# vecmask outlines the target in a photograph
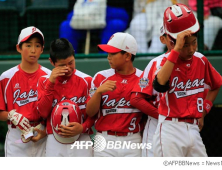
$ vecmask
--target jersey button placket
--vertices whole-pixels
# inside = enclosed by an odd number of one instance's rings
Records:
[[[28,84],[29,82],[29,88],[32,88],[32,84],[31,80],[33,79],[29,78],[28,80],[29,80]]]
[[[62,93],[65,92],[66,86],[65,88],[66,84],[62,84]],[[62,98],[63,97],[66,95],[62,94]]]

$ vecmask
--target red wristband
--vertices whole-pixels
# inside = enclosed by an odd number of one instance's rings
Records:
[[[171,50],[171,51],[168,57],[167,56],[167,60],[168,60],[173,63],[176,64],[177,63],[177,59],[178,59],[180,53],[174,50]]]
[[[204,100],[203,106],[205,111],[207,112],[207,115],[209,113],[213,105],[213,103],[212,102],[208,100]]]

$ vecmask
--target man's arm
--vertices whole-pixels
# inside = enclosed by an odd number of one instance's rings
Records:
[[[0,113],[0,121],[7,121],[8,115],[9,112],[7,111],[1,110]]]
[[[2,89],[4,89],[2,81],[2,79],[0,76],[0,81],[1,79],[0,84],[0,106],[1,104],[0,111],[0,121],[7,121],[8,115],[9,112],[4,110],[6,110],[6,107],[4,97],[4,90]]]
[[[46,119],[50,114],[51,112],[53,99],[54,87],[54,83],[49,82],[51,81],[45,81],[46,85],[45,86],[42,80],[44,79],[39,79],[38,88],[38,95],[37,108],[38,112],[40,115],[42,117]]]
[[[100,107],[101,101],[102,93],[104,93],[108,91],[114,91],[116,88],[116,81],[113,81],[109,80],[107,81],[99,87],[98,88],[95,92],[91,98],[88,102],[86,106],[86,112],[88,116],[92,117],[98,113]]]
[[[151,116],[157,119],[158,119],[159,114],[158,113],[158,109],[155,107],[150,103],[146,100],[146,94],[135,92],[134,91],[131,95],[130,102],[131,105],[147,115]]]
[[[174,66],[177,62],[177,60],[183,47],[185,42],[185,38],[188,36],[191,36],[191,32],[192,31],[188,30],[183,32],[179,34],[178,34],[175,47],[174,48],[169,55],[166,62],[161,69],[157,74],[157,78],[156,81],[161,85],[165,85],[168,81],[172,73]]]
[[[209,90],[206,97],[204,101],[203,110],[204,108],[202,116],[199,120],[199,124],[198,124],[200,131],[201,131],[204,125],[204,119],[206,115],[210,112],[211,108],[213,105],[214,100],[215,100],[217,95],[218,95],[220,88],[218,88],[214,90]]]
[[[46,81],[42,78],[39,79],[38,88],[38,97],[37,108],[39,113],[41,117],[46,118],[50,115],[52,107],[53,99],[54,87],[56,80],[56,78],[60,76],[64,76],[67,71],[68,73],[68,68],[65,66],[58,66],[53,69],[50,76],[48,80]]]

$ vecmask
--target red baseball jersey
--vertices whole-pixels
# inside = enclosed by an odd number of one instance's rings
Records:
[[[109,91],[102,94],[101,105],[100,110],[98,114],[98,118],[95,124],[95,129],[98,131],[109,131],[107,130],[118,132],[140,132],[143,128],[140,124],[142,114],[139,110],[135,108],[130,105],[130,98],[131,92],[134,86],[142,72],[141,70],[137,69],[134,74],[128,75],[123,75],[116,73],[114,69],[107,69],[109,70],[104,70],[97,73],[93,78],[90,93],[91,97],[97,88],[108,80],[116,81],[116,88],[113,92]]]
[[[183,61],[179,58],[178,58],[177,62],[174,67],[170,79],[170,88],[164,95],[162,98],[161,97],[158,113],[168,117],[181,118],[187,117],[194,118],[201,118],[203,111],[203,102],[205,98],[204,89],[209,88],[212,90],[219,88],[222,84],[222,80],[221,76],[214,68],[210,63],[207,58],[200,53],[195,52],[191,60]],[[162,61],[156,61],[160,63]]]
[[[38,79],[42,76],[51,74],[50,70],[40,65],[37,71],[33,73],[27,73],[23,71],[20,67],[20,65],[18,65],[8,70],[3,73],[2,74],[0,78],[0,110],[12,111],[11,110],[15,108],[17,112],[22,114],[24,116],[30,121],[36,121],[40,120],[40,117],[38,113],[36,108],[37,104],[36,105],[37,97],[37,87]]]
[[[138,82],[140,83],[136,83],[132,91],[133,92],[138,92],[146,94],[149,96],[151,96],[151,98],[150,102],[156,107],[158,107],[160,99],[162,95],[163,94],[158,92],[152,87],[153,80],[156,74],[156,72],[160,70],[163,64],[164,61],[165,63],[166,57],[170,54],[168,53],[164,54],[163,54],[151,60],[141,75]],[[162,63],[159,63],[160,62]]]
[[[59,102],[66,99],[74,101],[80,108],[82,112],[83,120],[84,122],[87,118],[87,116],[85,112],[86,105],[86,101],[88,97],[89,93],[89,90],[91,86],[92,77],[89,76],[84,73],[77,70],[75,70],[71,77],[59,77],[57,78],[55,83],[51,83],[49,80],[49,76],[44,76],[39,79],[38,88],[38,110],[40,114],[44,117],[47,117],[47,132],[48,134],[52,134],[52,128],[50,118],[51,120],[51,112],[54,106]],[[44,96],[49,96],[49,97],[40,104],[41,101]],[[52,86],[51,90],[47,90],[47,85]],[[91,123],[90,127],[93,125],[94,121]],[[49,94],[51,93],[52,95]]]

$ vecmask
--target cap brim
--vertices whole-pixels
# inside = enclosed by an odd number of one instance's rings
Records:
[[[73,137],[67,138],[62,137],[55,132],[52,126],[53,132],[53,134],[55,138],[59,143],[66,144],[73,144],[77,139],[78,141],[78,139],[80,135],[77,135]]]
[[[109,45],[103,44],[99,45],[98,46],[99,49],[108,53],[116,53],[122,51],[122,50]]]
[[[172,37],[173,39],[177,39],[177,35],[184,31],[189,30],[193,31],[191,32],[194,33],[198,32],[200,28],[199,23],[198,21],[195,23],[196,24],[191,27],[187,29],[177,33],[171,33],[167,30],[165,28],[166,33]]]

